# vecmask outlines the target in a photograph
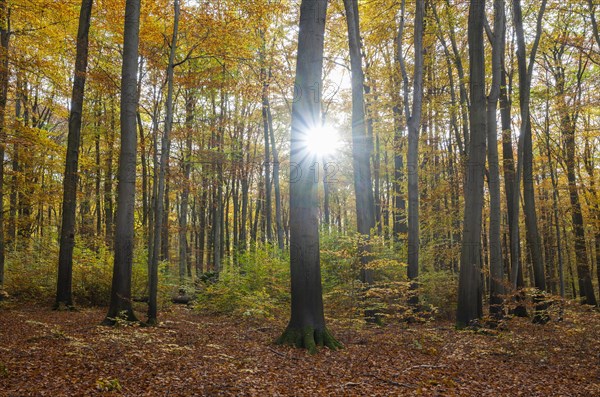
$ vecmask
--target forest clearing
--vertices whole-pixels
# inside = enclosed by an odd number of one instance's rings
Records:
[[[21,307],[9,305],[0,308],[0,327],[7,332],[0,333],[0,396],[235,396],[275,396],[360,395],[383,396],[402,395],[433,396],[578,396],[587,397],[600,395],[600,315],[579,307],[567,307],[564,321],[538,325],[520,318],[507,321],[502,330],[456,331],[450,322],[385,326],[366,326],[359,321],[329,320],[332,330],[344,346],[342,350],[311,355],[302,350],[279,346],[273,343],[285,324],[281,321],[240,321],[224,316],[203,316],[183,306],[175,306],[164,312],[164,321],[156,327],[123,326],[111,328],[98,325],[104,310],[86,309],[75,313],[50,311],[43,307]]]

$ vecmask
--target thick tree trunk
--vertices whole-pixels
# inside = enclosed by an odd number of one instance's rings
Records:
[[[373,272],[366,267],[368,260],[370,230],[375,226],[375,213],[370,164],[370,156],[372,149],[372,143],[367,133],[365,121],[364,95],[364,76],[362,68],[362,60],[360,50],[359,21],[357,0],[344,0],[348,32],[348,37],[352,77],[352,151],[357,223],[358,232],[366,239],[359,248],[362,265],[361,274],[361,281],[368,284],[373,283]]]
[[[174,22],[172,38],[170,48],[169,62],[167,68],[167,92],[166,105],[165,128],[161,142],[161,150],[158,180],[157,196],[155,212],[153,253],[149,271],[149,295],[147,319],[148,324],[155,325],[157,320],[157,300],[158,278],[158,266],[159,250],[162,245],[162,234],[165,208],[164,207],[166,190],[165,187],[166,171],[170,148],[170,137],[173,121],[173,101],[174,79],[174,67],[175,55],[177,48],[177,41],[179,18],[179,0],[174,0]]]
[[[290,249],[291,269],[291,317],[287,328],[277,342],[283,344],[291,344],[308,349],[312,353],[316,352],[316,346],[324,345],[332,349],[341,347],[326,328],[323,307],[320,265],[319,245],[317,185],[310,170],[315,160],[314,155],[307,150],[305,138],[308,130],[321,125],[320,101],[314,101],[312,95],[302,95],[293,105],[290,162],[296,165],[296,172],[289,173],[294,183],[290,183],[290,231],[291,245]],[[316,85],[320,89],[322,80],[323,50],[327,0],[302,0],[301,4],[296,73],[296,87],[304,93],[309,93]]]
[[[137,133],[136,129],[137,93],[138,52],[139,38],[140,0],[127,0],[125,10],[123,58],[121,85],[121,149],[119,157],[118,188],[114,251],[114,263],[110,304],[107,315],[103,323],[107,325],[114,325],[117,318],[124,314],[127,320],[133,321],[137,320],[132,308],[131,297],[131,284],[134,235],[134,218],[135,196]]]
[[[77,38],[75,68],[71,101],[69,121],[67,150],[63,183],[62,217],[58,268],[57,289],[55,309],[64,306],[68,308],[73,306],[72,295],[72,280],[73,250],[75,242],[76,198],[77,192],[79,152],[84,94],[88,60],[88,38],[93,0],[82,0]],[[97,181],[97,198],[99,202],[99,175]],[[97,153],[99,157],[99,137],[97,137]],[[97,208],[98,214],[101,208]],[[99,165],[97,170],[99,174]]]
[[[481,257],[480,253],[481,245],[481,230],[486,140],[486,109],[485,86],[485,52],[483,40],[483,23],[485,16],[485,0],[471,0],[469,11],[468,36],[470,72],[470,95],[471,101],[470,124],[471,136],[469,142],[468,160],[466,170],[464,215],[459,284],[457,316],[457,327],[463,327],[469,325],[472,321],[482,316]]]

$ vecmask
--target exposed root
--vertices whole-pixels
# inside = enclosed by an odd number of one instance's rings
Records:
[[[329,331],[325,328],[321,330],[308,326],[303,328],[292,328],[288,326],[288,327],[280,337],[276,340],[275,344],[294,346],[298,348],[306,348],[310,354],[314,354],[318,352],[317,347],[322,347],[324,346],[334,351],[343,348],[343,345],[334,338]]]

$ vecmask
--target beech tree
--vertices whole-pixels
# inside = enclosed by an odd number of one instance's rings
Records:
[[[412,288],[416,288],[416,283],[419,273],[419,254],[420,244],[419,237],[420,233],[419,216],[419,164],[419,135],[421,120],[423,93],[423,68],[424,64],[423,49],[423,41],[425,6],[425,0],[417,0],[414,23],[414,49],[415,57],[412,94],[412,107],[409,99],[410,91],[408,75],[402,50],[398,51],[399,59],[404,86],[403,94],[404,100],[404,113],[407,121],[408,131],[407,169],[408,177],[408,278],[413,281]],[[405,7],[405,0],[403,0],[401,21],[398,36],[398,46],[402,41],[404,29]],[[418,298],[414,297],[410,300],[415,304]]]
[[[117,319],[123,316],[129,321],[138,321],[133,311],[131,299],[131,287],[134,235],[134,218],[136,170],[137,133],[136,115],[138,100],[137,82],[140,8],[140,0],[127,0],[125,8],[123,55],[121,83],[120,113],[121,131],[121,149],[119,157],[117,196],[117,207],[115,219],[114,261],[110,305],[103,325],[114,325]]]
[[[485,83],[485,52],[483,39],[485,12],[485,0],[471,0],[469,8],[468,38],[469,52],[470,97],[471,101],[469,124],[470,124],[470,136],[468,149],[466,170],[463,236],[461,247],[461,253],[457,318],[457,326],[462,327],[467,326],[474,320],[482,316],[481,258],[480,249],[482,217],[484,176],[486,148],[486,106]]]
[[[63,183],[62,216],[56,297],[55,308],[65,307],[69,308],[73,306],[72,295],[72,284],[73,250],[75,242],[76,198],[77,194],[79,151],[82,119],[82,115],[88,58],[88,38],[93,0],[82,0],[77,37],[75,67],[69,119],[67,154]]]
[[[0,164],[0,292],[3,292],[4,281],[5,261],[4,226],[4,160],[6,145],[6,107],[8,91],[9,75],[9,53],[10,27],[8,7],[6,0],[0,0],[0,73],[0,159],[2,159],[2,164]]]
[[[354,177],[354,188],[356,199],[356,214],[358,231],[367,241],[361,243],[360,253],[362,265],[361,272],[361,281],[368,284],[373,284],[373,271],[367,268],[369,245],[368,241],[371,231],[375,226],[375,209],[370,164],[370,157],[372,150],[372,140],[367,134],[365,119],[364,86],[364,76],[362,66],[362,60],[360,48],[360,36],[358,6],[358,0],[344,0],[346,16],[352,78],[352,150]]]
[[[317,210],[317,183],[311,170],[316,159],[315,154],[309,151],[306,138],[310,130],[321,126],[321,93],[322,80],[324,36],[327,6],[328,0],[301,0],[295,87],[297,97],[292,107],[290,160],[293,165],[290,172],[290,219],[291,317],[285,332],[278,338],[277,343],[306,348],[312,353],[316,352],[316,346],[325,346],[334,350],[341,347],[340,343],[334,338],[326,328],[323,308],[320,262],[318,217]],[[316,97],[313,92],[316,85],[318,91]]]
[[[173,101],[175,56],[177,48],[177,40],[180,8],[179,4],[179,0],[174,0],[174,23],[167,70],[167,87],[166,110],[165,127],[161,141],[161,151],[155,205],[153,250],[150,261],[149,270],[149,294],[148,317],[148,324],[156,324],[157,308],[158,266],[158,261],[160,253],[165,207],[165,183],[167,164],[171,146],[170,138],[173,122]]]
[[[505,0],[494,0],[494,28],[492,40],[492,81],[487,106],[487,137],[488,141],[487,150],[489,174],[490,208],[489,241],[490,251],[490,312],[501,315],[502,296],[504,292],[503,284],[504,272],[502,257],[501,234],[501,202],[500,179],[498,145],[497,138],[497,110],[500,93],[503,54],[505,49]]]

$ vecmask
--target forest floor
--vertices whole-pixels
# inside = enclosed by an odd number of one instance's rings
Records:
[[[345,346],[344,350],[333,352],[325,349],[312,357],[302,350],[274,345],[273,341],[285,327],[284,321],[241,320],[223,316],[206,316],[179,305],[161,313],[160,327],[122,326],[111,328],[99,325],[106,309],[85,309],[75,312],[56,312],[45,308],[4,302],[0,308],[0,396],[186,396],[217,395],[280,396],[352,395],[495,396],[600,396],[600,314],[594,310],[573,306],[565,311],[565,320],[536,326],[526,319],[513,318],[500,330],[458,331],[448,322],[378,326],[330,320],[330,329]]]

